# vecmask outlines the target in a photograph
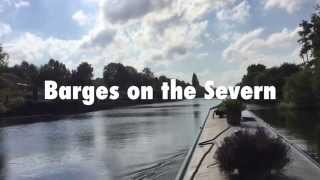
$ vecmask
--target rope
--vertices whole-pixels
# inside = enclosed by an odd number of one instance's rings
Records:
[[[210,147],[202,157],[200,161],[192,175],[190,179],[193,180],[195,176],[199,170],[200,167],[203,161],[213,148],[214,147],[214,143],[212,143]]]
[[[216,140],[216,139],[230,129],[232,128],[230,126],[228,127],[222,131],[217,135],[213,138],[209,140],[204,141],[200,143],[199,142],[199,146],[203,146],[212,144],[212,141]]]
[[[213,148],[215,144],[214,142],[211,142],[215,140],[231,128],[230,126],[228,127],[222,131],[217,135],[213,138],[209,140],[199,143],[200,146],[210,145],[210,147],[209,148],[201,158],[197,166],[190,179],[193,180],[196,175],[198,172],[202,163],[206,157],[211,151]]]

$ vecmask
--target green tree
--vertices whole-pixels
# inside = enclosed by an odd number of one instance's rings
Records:
[[[192,79],[192,85],[196,88],[200,87],[200,85],[197,75],[194,73],[193,72]]]
[[[73,84],[82,85],[88,85],[92,84],[93,72],[93,68],[89,63],[85,62],[83,62],[78,66],[76,71],[72,71],[71,76],[71,77]]]
[[[312,29],[313,25],[307,21],[304,20],[300,25],[300,26],[302,30],[298,32],[300,36],[300,39],[297,41],[301,44],[300,55],[304,62],[306,61],[307,63],[309,60],[310,52],[312,47],[311,40],[310,35],[311,37]]]
[[[247,74],[244,76],[243,77],[241,83],[243,85],[253,86],[256,85],[256,77],[267,69],[266,68],[264,65],[260,64],[252,64],[254,65],[250,65],[247,69]]]
[[[143,72],[143,74],[147,76],[147,78],[153,79],[155,77],[153,71],[152,73],[151,69],[146,67],[147,68],[144,68],[142,72]]]
[[[0,73],[4,71],[7,67],[8,65],[8,61],[9,57],[8,53],[4,52],[3,49],[2,45],[0,43]]]
[[[63,63],[60,63],[59,61],[52,59],[50,59],[48,63],[42,66],[41,65],[40,71],[39,78],[41,82],[44,82],[46,80],[52,80],[56,81],[60,85],[68,83],[70,80],[71,73],[70,72]]]
[[[39,79],[39,69],[33,64],[29,64],[28,62],[24,61],[19,65],[15,65],[14,67],[10,68],[10,72],[16,75],[26,82],[31,87],[33,94],[33,99],[36,100],[38,99],[38,95]]]
[[[298,41],[301,45],[300,56],[308,61],[309,61],[309,57],[311,57],[315,59],[319,59],[320,57],[320,8],[319,4],[316,8],[316,12],[312,14],[310,21],[308,21],[304,20],[300,25],[301,29],[299,32],[300,38]]]
[[[129,74],[125,67],[125,66],[120,63],[111,63],[104,67],[103,78],[107,86],[119,86],[121,90],[123,90],[127,87]]]
[[[28,62],[24,61],[19,65],[16,65],[10,69],[10,73],[11,72],[16,75],[23,79],[27,82],[30,83],[36,83],[37,79],[38,81],[39,72],[38,68],[33,64],[29,64]]]
[[[312,83],[312,73],[310,70],[306,69],[295,74],[288,79],[284,88],[284,98],[286,102],[291,103],[296,106],[302,107],[306,107],[315,105],[316,100],[313,92]]]

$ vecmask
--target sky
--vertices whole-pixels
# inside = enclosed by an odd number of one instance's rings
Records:
[[[66,64],[67,68],[74,69],[80,62],[89,62],[94,68],[95,77],[101,77],[104,66],[111,62],[118,62],[134,67],[139,70],[148,67],[157,75],[165,75],[172,78],[178,78],[190,82],[193,72],[197,74],[202,84],[206,81],[211,80],[215,81],[216,85],[232,85],[240,81],[249,64],[261,63],[268,67],[280,65],[285,62],[294,63],[300,63],[298,38],[299,24],[303,20],[309,18],[319,0],[77,0],[0,0],[0,41],[5,51],[10,54],[9,65],[19,64],[24,60],[39,65],[46,64],[51,57]]]

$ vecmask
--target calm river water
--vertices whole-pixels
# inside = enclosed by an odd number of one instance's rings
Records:
[[[315,111],[297,110],[288,110],[271,109],[267,110],[254,111],[255,113],[272,126],[281,134],[287,138],[291,143],[293,143],[309,155],[313,159],[320,163],[320,111]]]
[[[188,150],[191,146],[205,118],[210,107],[217,105],[219,101],[211,100],[196,99],[191,101],[185,101],[128,107],[69,116],[55,118],[56,121],[20,125],[0,128],[0,180],[56,180],[60,179],[73,180],[80,180],[147,179],[174,179],[177,172]]]

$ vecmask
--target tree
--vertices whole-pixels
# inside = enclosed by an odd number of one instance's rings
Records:
[[[153,79],[155,77],[153,71],[152,73],[151,69],[146,67],[147,68],[144,68],[142,72],[143,72],[143,74],[147,76],[147,78]]]
[[[24,61],[19,65],[15,65],[14,67],[10,68],[10,72],[16,75],[29,84],[29,85],[32,89],[33,95],[33,99],[36,100],[38,99],[38,95],[39,79],[39,69],[33,64],[29,64],[28,62]]]
[[[246,75],[243,78],[241,85],[258,86],[275,86],[277,90],[277,95],[278,99],[283,99],[283,88],[288,78],[295,74],[302,70],[301,69],[298,65],[286,63],[285,63],[278,67],[267,68],[263,65],[252,65],[248,67],[247,71],[248,71]]]
[[[194,73],[193,72],[192,79],[192,85],[196,88],[200,87],[200,85],[197,75]]]
[[[319,59],[320,57],[320,8],[319,4],[316,8],[316,12],[312,14],[310,21],[308,21],[304,20],[300,25],[301,29],[301,31],[299,31],[300,39],[297,41],[301,44],[300,55],[303,59],[304,61],[305,57],[308,63],[309,61],[309,57],[313,57],[315,59]]]
[[[284,98],[286,102],[291,103],[296,106],[303,107],[313,106],[316,102],[316,98],[315,98],[312,86],[312,73],[309,69],[305,69],[305,70],[295,74],[288,79],[284,88]]]
[[[11,72],[16,75],[23,79],[27,82],[30,83],[34,83],[38,80],[39,72],[38,68],[33,64],[29,64],[28,62],[24,61],[19,65],[16,65],[10,69],[10,73]]]
[[[92,84],[93,71],[93,67],[89,64],[87,62],[83,62],[78,66],[76,71],[72,71],[71,76],[71,77],[73,84],[82,85],[88,85]]]
[[[1,43],[0,46],[0,73],[3,72],[4,69],[7,68],[9,56],[8,53],[4,52]]]
[[[304,63],[306,58],[307,63],[309,60],[310,52],[312,47],[311,42],[310,35],[312,31],[312,27],[313,25],[307,21],[304,20],[299,26],[300,26],[302,30],[298,32],[301,38],[298,41],[301,45],[302,46],[300,51],[300,55],[303,60]]]
[[[247,74],[244,76],[243,76],[241,84],[244,85],[252,86],[256,85],[257,81],[256,83],[256,78],[258,75],[266,70],[266,67],[264,65],[260,64],[252,64],[254,65],[250,65],[247,69]]]
[[[127,87],[129,74],[125,67],[120,63],[111,63],[104,67],[103,78],[107,86],[114,86],[112,85],[118,86],[123,90]]]
[[[42,82],[46,80],[53,80],[57,82],[59,84],[65,84],[69,82],[71,74],[70,72],[63,63],[60,63],[59,61],[52,59],[50,59],[48,63],[42,66],[41,65],[40,71],[39,78]]]

